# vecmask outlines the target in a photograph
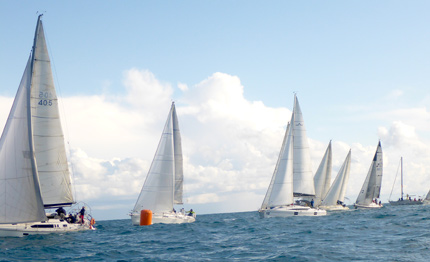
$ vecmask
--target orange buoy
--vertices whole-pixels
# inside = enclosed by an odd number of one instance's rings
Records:
[[[140,226],[149,225],[153,224],[152,223],[152,211],[150,210],[141,210],[140,219]]]
[[[96,222],[94,218],[92,218],[90,222],[91,225],[94,225]]]

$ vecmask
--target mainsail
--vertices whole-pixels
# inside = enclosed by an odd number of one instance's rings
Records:
[[[346,158],[335,179],[327,194],[324,198],[321,205],[326,206],[335,206],[337,203],[337,201],[345,202],[344,201],[346,190],[346,188],[349,178],[351,159],[351,150],[350,150]]]
[[[143,209],[148,209],[155,213],[168,212],[172,211],[174,202],[182,202],[182,189],[183,171],[180,135],[174,102],[172,105],[157,149],[152,163],[138,199],[133,210],[134,212],[138,212]],[[175,194],[175,188],[178,188],[179,193]],[[175,177],[177,172],[180,177]]]
[[[42,221],[46,219],[40,189],[33,143],[33,136],[30,100],[33,70],[34,56],[34,52],[37,40],[37,33],[41,24],[39,15],[36,31],[36,34],[31,55],[28,61],[8,118],[0,140],[0,223],[16,223]]]
[[[284,137],[281,149],[269,187],[262,205],[261,209],[265,209],[269,207],[288,205],[292,204],[294,202],[293,195],[293,158],[292,135],[292,130],[289,123],[288,125]]]
[[[37,160],[37,166],[43,200],[45,207],[68,206],[74,202],[68,165],[58,105],[58,101],[53,80],[52,72],[50,64],[50,60],[46,44],[42,21],[39,19],[34,49],[33,52],[33,71],[31,85],[31,97],[32,119],[35,155]]]
[[[315,194],[313,175],[311,168],[311,161],[310,152],[303,116],[299,104],[297,97],[295,95],[294,100],[294,104],[293,115],[291,121],[293,132],[293,150],[294,160],[293,158],[294,166],[293,171],[294,173],[293,178],[294,196],[314,196]]]
[[[173,134],[174,151],[175,171],[175,177],[174,204],[183,204],[183,165],[182,148],[180,131],[177,117],[176,110],[174,104],[172,106],[172,112]]]
[[[379,142],[367,176],[365,181],[359,194],[356,201],[357,204],[363,204],[367,205],[371,203],[373,199],[378,198],[380,193],[382,179],[383,169],[383,165],[382,152],[381,143]]]
[[[327,194],[329,190],[330,186],[331,179],[332,159],[332,150],[331,141],[330,141],[328,146],[315,175],[314,177],[315,193],[315,206],[319,206],[320,205],[322,200]]]

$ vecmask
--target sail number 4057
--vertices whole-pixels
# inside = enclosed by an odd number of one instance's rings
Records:
[[[49,92],[39,92],[39,98],[41,99],[38,103],[39,105],[48,106],[52,106],[53,103],[51,98],[52,98],[52,94]]]

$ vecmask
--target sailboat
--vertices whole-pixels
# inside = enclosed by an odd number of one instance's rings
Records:
[[[314,177],[315,193],[315,206],[320,206],[321,203],[324,196],[326,196],[330,188],[331,177],[332,161],[332,150],[331,141],[330,141],[325,153]]]
[[[381,208],[382,204],[377,203],[377,200],[380,196],[380,192],[382,180],[383,170],[383,163],[381,143],[379,142],[365,181],[354,205],[356,209],[357,208]]]
[[[349,178],[351,159],[351,150],[350,150],[334,181],[328,192],[324,198],[321,204],[320,208],[327,210],[347,210],[349,209],[344,203],[346,188]]]
[[[181,138],[174,101],[171,106],[157,150],[140,194],[134,207],[130,214],[133,225],[140,225],[140,216],[142,210],[150,210],[152,213],[152,223],[164,223],[169,224],[190,223],[195,221],[195,213],[186,214],[184,210],[177,212],[174,209],[174,204],[178,205],[183,204],[183,164]]]
[[[403,158],[402,156],[400,160],[401,178],[401,199],[400,197],[398,201],[393,201],[389,200],[389,203],[392,205],[419,205],[423,204],[424,200],[420,199],[412,199],[411,196],[407,195],[406,199],[403,198],[404,194],[403,189]],[[394,186],[395,182],[394,182],[393,187],[394,189]],[[390,193],[390,197],[391,199],[391,195]]]
[[[71,206],[74,202],[71,186],[71,182],[58,107],[58,100],[56,95],[43,27],[40,14],[38,18],[32,51],[28,61],[8,118],[0,140],[0,236],[19,236],[94,229],[94,219],[88,219],[80,223],[70,223],[63,217],[45,213],[45,209]]]
[[[425,200],[424,198],[424,202],[427,206],[427,204],[430,204],[430,189],[427,194]]]
[[[313,199],[315,196],[315,191],[312,170],[311,172],[310,154],[303,117],[296,95],[294,98],[294,107],[291,122],[287,127],[276,166],[267,192],[259,212],[261,218],[299,216],[325,216],[327,211],[313,207]],[[308,198],[312,198],[311,202]]]

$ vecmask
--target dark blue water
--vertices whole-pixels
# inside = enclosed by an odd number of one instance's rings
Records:
[[[234,213],[197,216],[196,223],[177,225],[155,225],[144,227],[134,227],[129,220],[101,221],[97,223],[98,230],[63,234],[55,234],[17,238],[0,238],[0,261],[46,260],[51,261],[184,261],[328,261],[430,261],[430,206],[393,207],[387,206],[379,210],[354,210],[346,212],[333,212],[324,217],[302,217],[259,219],[257,212]]]

